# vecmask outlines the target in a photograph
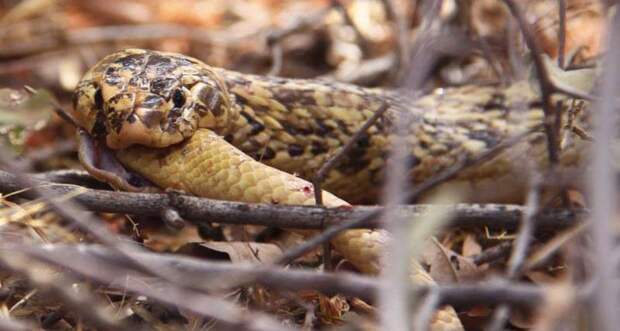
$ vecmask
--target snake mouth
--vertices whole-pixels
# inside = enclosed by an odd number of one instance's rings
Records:
[[[159,192],[160,190],[152,183],[149,180],[138,174],[129,170],[118,161],[113,151],[109,149],[106,145],[93,137],[83,129],[78,129],[78,155],[81,162],[88,172],[101,181],[108,183],[114,187],[133,192]]]
[[[176,144],[184,140],[185,138],[181,132],[167,132],[157,129],[151,129],[141,121],[137,120],[132,121],[128,121],[122,125],[119,131],[108,132],[105,139],[107,146],[112,149],[123,149],[135,145],[139,145],[157,148],[161,148]]]

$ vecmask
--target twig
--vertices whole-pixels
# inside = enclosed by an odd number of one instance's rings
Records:
[[[527,198],[528,212],[524,215],[520,230],[514,245],[511,257],[508,262],[508,269],[506,273],[506,278],[510,280],[514,280],[520,275],[522,267],[525,261],[530,244],[534,229],[533,219],[539,208],[539,198],[541,187],[541,179],[535,174],[531,184],[531,188]],[[490,325],[486,330],[497,331],[502,330],[510,313],[510,308],[506,305],[500,305],[496,310],[493,315]]]
[[[550,77],[542,58],[542,51],[536,41],[533,32],[518,4],[513,0],[504,0],[512,15],[517,21],[525,41],[530,50],[534,66],[536,70],[539,85],[542,96],[543,110],[545,117],[543,125],[547,139],[547,148],[550,165],[550,168],[554,168],[559,161],[558,144],[559,140],[558,135],[553,124],[555,121],[555,116],[560,116],[559,111],[555,109],[551,99],[552,94],[557,90]]]
[[[374,123],[383,116],[384,113],[389,109],[389,105],[387,103],[383,103],[379,109],[355,132],[351,139],[323,164],[312,181],[316,205],[321,206],[323,205],[322,192],[322,183],[327,175],[334,167],[338,165],[345,156],[348,155],[354,146]],[[331,251],[329,242],[327,240],[323,245],[323,263],[327,269],[331,269]]]
[[[345,5],[343,5],[342,0],[331,0],[333,7],[338,10],[341,14],[346,24],[351,27],[355,34],[356,39],[359,43],[359,46],[363,54],[367,51],[369,47],[369,43],[368,41],[361,32],[351,16]]]
[[[411,322],[410,305],[418,300],[419,296],[411,296],[406,290],[408,285],[412,280],[411,273],[416,271],[411,268],[421,268],[415,259],[416,249],[420,249],[409,242],[414,235],[416,240],[420,235],[421,227],[415,227],[396,211],[396,206],[407,202],[407,194],[410,190],[407,157],[413,148],[409,146],[408,137],[412,134],[408,120],[398,120],[393,127],[394,136],[390,142],[390,151],[385,171],[386,182],[384,186],[384,203],[387,209],[381,216],[382,221],[391,235],[382,257],[381,292],[379,298],[379,305],[381,324],[384,330],[406,330],[410,328]],[[410,48],[406,26],[402,16],[397,13],[392,0],[384,0],[383,2],[389,17],[395,21],[400,57],[393,73],[397,81],[402,77],[401,70],[405,72],[407,79],[403,85],[406,95],[413,100],[422,88],[437,60],[437,51],[432,49],[424,51],[417,47],[410,62]],[[435,9],[441,6],[441,1],[426,1],[431,7],[425,16],[425,20],[418,34],[419,46],[431,39],[432,29],[432,23],[436,18],[438,13]],[[421,284],[413,283],[415,287]]]
[[[501,66],[495,61],[488,43],[486,39],[481,37],[482,36],[477,36],[476,39],[478,45],[481,51],[482,56],[486,61],[493,72],[499,81],[503,83],[507,83],[510,81],[509,78],[502,74]]]
[[[437,308],[440,301],[439,291],[435,287],[430,287],[421,303],[421,307],[419,312],[414,320],[414,325],[413,330],[427,330],[434,313]]]
[[[146,252],[138,252],[133,256],[161,267],[174,269],[180,273],[199,275],[203,281],[207,279],[218,279],[211,283],[214,289],[226,289],[227,282],[239,276],[255,279],[259,284],[275,289],[291,291],[314,290],[329,294],[337,293],[370,301],[375,299],[380,288],[376,278],[360,275],[344,273],[333,274],[311,271],[279,268],[263,265],[248,265],[217,262],[177,255]],[[107,284],[123,285],[127,275],[137,279],[145,276],[141,271],[133,269],[111,249],[98,245],[49,245],[44,247],[4,245],[0,249],[9,249],[25,253],[35,259],[72,271],[89,279]],[[411,291],[417,295],[427,295],[431,289],[439,296],[438,305],[454,305],[460,307],[473,307],[479,305],[495,305],[506,303],[519,307],[536,307],[544,301],[545,293],[544,287],[524,284],[501,282],[484,282],[486,283],[427,287],[422,285]]]
[[[407,194],[405,201],[409,201],[413,200],[437,185],[458,175],[459,172],[469,167],[480,164],[490,159],[511,146],[519,142],[529,134],[539,129],[538,126],[511,138],[495,146],[473,159],[467,159],[457,163],[451,167],[428,179],[419,185],[411,192]],[[330,240],[343,231],[349,229],[361,226],[367,222],[380,216],[381,211],[374,211],[359,218],[340,223],[334,226],[329,228],[322,233],[309,239],[300,245],[285,252],[277,262],[286,264],[302,256],[323,243]]]
[[[508,148],[520,142],[532,133],[540,130],[541,126],[539,125],[514,136],[500,143],[476,157],[472,159],[462,159],[443,171],[429,178],[420,184],[416,185],[415,189],[408,196],[407,201],[414,201],[424,194],[438,185],[457,176],[463,170],[483,163],[491,159]]]
[[[278,43],[274,43],[274,44],[270,46],[270,49],[272,61],[271,66],[267,74],[267,75],[272,76],[276,76],[280,74],[282,67],[283,57],[283,53],[282,46]]]
[[[512,248],[512,241],[507,241],[502,243],[491,248],[485,250],[479,254],[472,256],[473,263],[479,266],[484,264],[493,262],[506,257],[509,256]]]
[[[343,158],[348,155],[354,146],[368,130],[374,124],[383,116],[386,111],[390,109],[389,104],[383,103],[379,109],[354,133],[348,142],[334,153],[320,168],[317,172],[312,182],[314,191],[315,199],[317,205],[323,205],[322,198],[322,183],[329,172],[342,161]]]
[[[78,186],[37,181],[33,183],[41,190],[54,197],[71,196],[78,206],[96,212],[121,213],[134,215],[159,217],[163,207],[170,206],[179,212],[184,219],[198,225],[209,224],[213,221],[228,224],[245,224],[304,229],[321,229],[324,225],[329,227],[326,231],[346,223],[346,228],[363,227],[382,227],[376,220],[385,209],[377,206],[355,206],[348,208],[326,208],[314,206],[292,206],[265,204],[254,204],[216,200],[184,195],[176,195],[173,200],[169,194],[120,192],[90,189]],[[435,209],[448,210],[454,217],[452,225],[465,228],[476,228],[484,226],[494,229],[516,229],[523,214],[527,212],[527,208],[517,205],[487,204],[458,204],[454,205],[406,205],[397,207],[406,219],[423,218]],[[588,210],[551,209],[536,215],[537,226],[546,229],[558,229],[570,227],[578,223],[580,218],[588,216]],[[33,187],[19,182],[14,175],[0,170],[0,193],[9,193]],[[20,195],[31,196],[28,189]],[[2,215],[7,216],[8,208]],[[345,220],[354,220],[354,224]],[[80,194],[75,194],[78,189]]]
[[[59,253],[54,254],[55,245],[44,248],[33,246],[26,246],[4,245],[2,249],[21,252],[26,254],[30,257],[76,273],[94,281],[104,284],[116,283],[116,287],[125,289],[133,293],[146,296],[163,303],[171,304],[203,316],[217,319],[221,326],[237,330],[253,330],[258,331],[277,330],[281,331],[292,330],[265,314],[256,312],[250,312],[224,300],[211,296],[204,295],[197,291],[183,288],[162,279],[157,279],[157,286],[153,286],[148,280],[149,274],[144,273],[142,269],[135,269],[135,264],[109,247],[99,246],[99,251],[105,253],[114,263],[83,254],[88,251],[88,246],[81,246],[80,251],[70,246],[60,246]],[[141,252],[132,252],[131,259],[139,259],[148,257],[150,253]],[[180,257],[175,255],[169,262],[174,265]],[[157,263],[154,267],[158,267],[162,263]],[[89,308],[90,304],[83,307]]]
[[[594,139],[596,143],[593,150],[589,189],[592,194],[592,229],[594,254],[597,258],[593,261],[594,267],[593,275],[596,280],[593,295],[593,304],[591,310],[595,319],[597,330],[610,331],[616,329],[620,322],[615,307],[618,307],[616,272],[615,267],[605,257],[617,247],[613,234],[617,196],[616,183],[613,179],[613,157],[610,149],[615,143],[617,124],[617,106],[616,102],[617,88],[620,84],[620,16],[616,12],[608,28],[608,52],[605,57],[601,91],[601,99],[594,113]]]
[[[520,273],[525,260],[527,251],[528,251],[535,227],[534,222],[535,215],[539,212],[539,203],[541,187],[541,178],[536,178],[532,181],[530,191],[527,198],[527,211],[523,216],[519,233],[515,242],[512,254],[509,260],[508,265],[507,277],[510,279],[515,279]]]
[[[100,181],[85,171],[73,169],[64,169],[62,170],[55,170],[44,172],[30,174],[34,180],[37,180],[50,182],[68,184],[72,184],[94,189],[101,189],[106,190],[111,189],[109,185]]]
[[[564,69],[566,64],[565,62],[566,44],[566,0],[558,0],[559,19],[558,34],[558,64],[559,68]]]

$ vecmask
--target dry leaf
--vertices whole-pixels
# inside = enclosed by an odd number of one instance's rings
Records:
[[[319,313],[317,315],[323,323],[329,324],[333,324],[341,322],[343,314],[350,310],[350,307],[346,300],[343,296],[337,295],[330,298],[319,293]]]
[[[422,257],[422,261],[430,267],[430,275],[440,284],[445,284],[462,282],[472,280],[478,278],[482,271],[471,260],[456,253],[448,249],[432,237],[430,244],[426,245]]]
[[[143,231],[145,238],[144,245],[150,249],[160,252],[167,252],[176,251],[180,248],[189,243],[202,241],[202,239],[198,233],[197,228],[192,226],[186,226],[179,231],[172,233],[169,231],[156,230],[158,231],[151,231],[148,228]]]
[[[246,242],[222,242],[210,241],[199,243],[190,243],[180,248],[179,252],[190,255],[211,259],[228,260],[234,263],[248,262],[253,263],[271,263],[276,261],[282,254],[281,248],[273,244]]]
[[[480,254],[482,252],[482,248],[480,244],[477,242],[476,237],[475,235],[471,233],[467,233],[464,240],[463,245],[462,252],[463,256],[468,257]]]

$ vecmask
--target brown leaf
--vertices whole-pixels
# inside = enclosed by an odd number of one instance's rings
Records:
[[[467,233],[464,240],[463,245],[462,252],[463,256],[469,257],[472,256],[480,254],[482,252],[482,248],[480,244],[477,242],[476,237],[475,235],[471,233]]]
[[[255,263],[271,263],[276,261],[282,254],[281,248],[273,244],[246,242],[222,242],[210,241],[199,243],[190,243],[180,248],[179,252],[190,255],[210,259],[228,260],[234,263],[246,262]]]
[[[192,226],[187,226],[177,232],[172,233],[168,231],[162,231],[158,229],[145,229],[144,234],[147,239],[143,242],[145,246],[155,251],[162,252],[167,252],[176,251],[188,243],[197,242],[202,240],[196,228]]]
[[[346,300],[343,296],[337,295],[332,297],[328,297],[321,294],[319,294],[319,313],[317,315],[323,323],[330,324],[341,322],[343,314],[349,311],[350,307]]]
[[[456,283],[465,281],[475,279],[481,274],[481,270],[468,258],[462,256],[448,249],[435,239],[433,237],[430,243],[425,248],[422,257],[422,261],[430,267],[430,275],[440,284]]]

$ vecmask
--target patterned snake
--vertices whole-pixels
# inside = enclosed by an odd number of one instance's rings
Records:
[[[331,207],[348,205],[348,202],[372,201],[380,191],[393,133],[392,126],[397,121],[405,121],[411,132],[408,138],[409,164],[412,183],[419,183],[464,159],[472,159],[517,134],[540,127],[543,118],[539,98],[527,82],[516,83],[508,87],[470,86],[438,90],[416,100],[409,100],[392,91],[359,87],[330,81],[289,79],[249,75],[211,67],[193,58],[177,54],[135,49],[128,49],[107,56],[85,74],[75,91],[72,118],[86,133],[81,134],[81,161],[93,175],[122,189],[140,191],[154,184],[159,187],[177,189],[203,197],[251,202],[290,204],[314,204],[313,186],[301,178],[311,178],[328,157],[347,142],[355,131],[384,104],[391,108],[354,146],[351,152],[329,175],[324,187],[334,194],[323,192],[324,205]],[[530,159],[533,167],[544,167],[548,163],[544,133],[539,129],[521,141],[481,165],[467,169],[442,186],[476,193],[474,200],[506,200],[522,194],[525,185],[522,174]],[[344,232],[332,240],[333,247],[363,272],[376,273],[380,271],[380,253],[389,237],[384,231],[357,229]],[[561,163],[564,169],[572,169],[583,157],[583,140],[573,134],[563,135]],[[452,307],[444,307],[436,313],[431,324],[431,330],[461,330],[462,326]],[[413,262],[412,280],[422,284],[433,284],[432,278],[417,262]],[[568,128],[575,122],[581,126],[584,116],[564,116],[563,127]],[[115,154],[92,153],[95,147]]]

